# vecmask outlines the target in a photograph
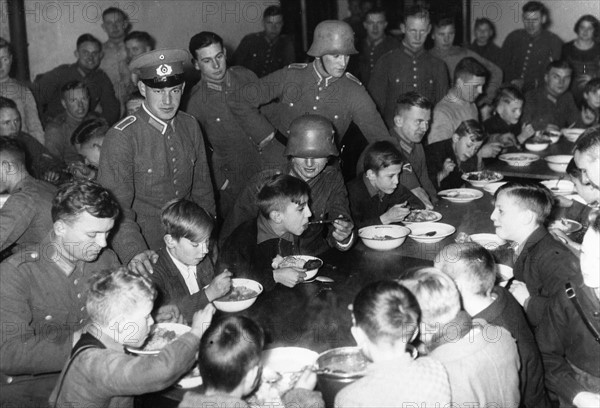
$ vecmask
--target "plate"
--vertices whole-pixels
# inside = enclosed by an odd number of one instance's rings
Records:
[[[575,189],[574,183],[568,180],[545,180],[540,183],[545,186],[555,195],[559,195],[563,196],[572,194]]]
[[[529,153],[507,153],[499,156],[498,158],[503,161],[507,162],[511,166],[516,166],[518,167],[527,166],[541,158],[538,155]]]
[[[503,181],[502,182],[498,182],[490,183],[484,186],[483,188],[484,190],[492,195],[494,195],[498,189],[499,188],[503,185],[507,183],[508,182]]]
[[[576,201],[584,205],[588,205],[587,204],[583,198],[580,195],[576,194],[569,194],[564,197],[573,201]]]
[[[487,170],[483,170],[485,171],[471,172],[465,173],[460,177],[464,180],[468,182],[472,185],[476,187],[483,187],[488,184],[502,180],[505,177],[500,173]],[[474,177],[474,175],[478,179],[469,179],[469,177]]]
[[[318,353],[306,348],[296,347],[279,347],[263,351],[261,359],[263,366],[267,369],[279,373],[282,378],[278,381],[280,390],[286,390],[290,388],[290,382],[295,374],[299,373],[308,366],[314,366],[318,357]]]
[[[462,202],[468,202],[476,200],[483,197],[483,192],[474,189],[464,188],[458,188],[454,189],[443,190],[438,193],[441,197],[448,200],[448,201],[461,203]]]
[[[171,342],[163,344],[160,348],[156,349],[149,350],[145,349],[148,345],[152,339],[153,334],[157,330],[171,331],[175,333],[176,336],[175,339],[185,333],[189,332],[191,329],[191,327],[182,324],[174,323],[156,323],[152,328],[152,330],[145,343],[144,348],[140,349],[135,348],[127,346],[125,347],[127,351],[133,354],[142,355],[156,355],[160,353],[161,349],[165,346]]]
[[[426,223],[415,223],[410,226],[411,232],[412,233],[408,236],[417,242],[422,243],[436,243],[441,241],[445,238],[451,235],[456,231],[455,227],[449,224],[434,222],[430,222]],[[422,235],[434,230],[436,234],[432,236]]]
[[[570,219],[562,218],[552,222],[548,225],[548,229],[558,229],[566,234],[570,234],[582,230],[582,224],[576,221]]]
[[[442,219],[442,214],[438,212],[429,210],[419,209],[411,210],[411,211],[405,220],[401,221],[405,224],[409,224],[425,222],[436,222]],[[413,217],[417,217],[420,215],[426,216],[432,219],[410,221],[406,219]]]
[[[0,194],[0,208],[2,208],[5,203],[8,199],[10,195],[8,194]]]

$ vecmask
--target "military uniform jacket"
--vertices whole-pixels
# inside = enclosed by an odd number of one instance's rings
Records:
[[[295,52],[292,38],[284,34],[279,35],[273,42],[268,41],[264,31],[246,35],[239,44],[232,58],[232,65],[240,65],[254,72],[258,77],[262,77],[295,62]]]
[[[73,271],[68,277],[65,271],[70,269],[58,252],[58,246],[54,241],[54,235],[51,231],[41,243],[26,247],[12,255],[0,265],[0,323],[3,329],[0,341],[0,371],[9,377],[7,390],[23,381],[31,382],[30,389],[35,390],[37,379],[42,380],[45,374],[53,373],[57,376],[69,356],[72,346],[72,333],[84,326],[88,316],[85,308],[87,297],[87,280],[97,271],[119,266],[116,255],[110,249],[104,249],[94,262],[77,262]]]
[[[385,126],[371,98],[362,85],[355,77],[348,73],[339,78],[330,77],[326,78],[320,75],[314,62],[310,64],[293,64],[260,79],[262,92],[259,104],[263,104],[273,101],[276,97],[279,101],[267,106],[262,110],[269,120],[281,133],[286,134],[290,124],[294,119],[307,113],[322,115],[331,121],[337,133],[337,139],[338,143],[342,140],[351,122],[355,123],[369,143],[379,140],[390,140]]]
[[[141,109],[134,115],[126,117],[107,132],[102,148],[99,166],[98,181],[113,193],[120,204],[123,214],[118,229],[113,238],[113,247],[123,263],[128,263],[133,256],[149,248],[156,249],[163,245],[162,237],[164,233],[160,219],[161,208],[169,201],[176,198],[186,198],[192,200],[211,213],[215,214],[215,201],[207,161],[203,137],[196,119],[180,111],[168,124],[148,112],[144,104]]]
[[[441,99],[447,93],[449,84],[448,73],[445,63],[424,50],[413,52],[402,44],[400,48],[391,51],[381,57],[375,65],[368,85],[368,89],[384,119],[386,124],[389,128],[393,128],[393,119],[397,100],[400,95],[410,91],[415,91],[426,97],[434,104]]]
[[[360,49],[360,53],[358,57],[359,61],[360,79],[363,83],[368,84],[370,79],[371,73],[380,57],[388,52],[401,46],[400,42],[396,38],[385,35],[381,42],[374,44],[367,39],[364,40]]]

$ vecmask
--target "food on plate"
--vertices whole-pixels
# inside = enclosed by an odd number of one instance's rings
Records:
[[[143,349],[145,351],[154,351],[159,350],[163,348],[174,340],[178,337],[175,331],[163,328],[157,327],[151,333]]]
[[[495,181],[501,179],[501,178],[498,173],[488,170],[484,170],[479,172],[474,172],[468,173],[467,180],[472,181],[491,181],[489,182]]]
[[[526,141],[526,143],[530,143],[541,144],[551,143],[552,141],[550,137],[542,134],[532,137]]]
[[[412,210],[403,221],[410,222],[418,222],[433,221],[438,219],[438,215],[434,212],[429,210]]]
[[[369,239],[376,240],[389,240],[398,239],[398,237],[395,237],[387,235],[379,236],[381,235],[376,235]]]
[[[323,263],[320,259],[312,259],[307,261],[304,264],[303,269],[310,270],[316,269],[321,267]]]
[[[223,302],[230,302],[246,300],[256,297],[259,293],[251,289],[244,286],[237,286],[232,288],[232,290],[226,295],[218,299],[218,301]]]
[[[556,229],[560,230],[564,232],[569,230],[571,226],[571,225],[567,219],[563,218],[562,218],[552,222],[549,226],[550,229]]]

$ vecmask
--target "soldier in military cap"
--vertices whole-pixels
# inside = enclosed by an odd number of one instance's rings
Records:
[[[109,192],[97,183],[85,180],[62,185],[53,200],[51,211],[53,228],[40,243],[22,248],[0,265],[0,323],[3,329],[0,341],[0,406],[31,407],[46,407],[48,399],[62,369],[87,320],[86,304],[87,292],[87,280],[96,272],[118,266],[118,259],[112,251],[106,248],[108,236],[119,214],[119,205]]]
[[[328,20],[319,23],[315,29],[313,42],[307,54],[316,58],[311,64],[292,64],[261,79],[262,91],[259,103],[264,104],[277,99],[277,101],[263,108],[265,115],[282,134],[286,133],[294,119],[307,113],[317,114],[329,119],[338,135],[338,143],[342,142],[351,122],[356,124],[368,142],[385,139],[389,140],[389,135],[373,101],[358,79],[351,74],[345,72],[350,56],[357,53],[354,44],[354,34],[350,26],[342,21]]]
[[[212,185],[208,167],[203,136],[195,118],[178,110],[184,87],[183,63],[191,58],[186,50],[171,49],[151,51],[140,55],[131,61],[130,68],[139,75],[138,88],[145,99],[141,108],[134,115],[128,116],[115,125],[106,135],[102,148],[99,166],[98,181],[112,191],[122,207],[123,217],[111,244],[122,261],[139,270],[152,270],[152,261],[156,261],[156,253],[152,251],[161,247],[163,233],[160,218],[161,209],[165,203],[175,198],[189,198],[211,213],[215,214],[215,204]]]
[[[308,183],[311,189],[310,208],[313,215],[312,220],[336,219],[332,224],[311,224],[299,238],[300,253],[316,255],[334,247],[341,251],[348,251],[356,238],[353,232],[354,225],[351,219],[347,192],[339,166],[330,164],[330,159],[339,155],[334,139],[334,130],[330,121],[323,116],[310,114],[297,117],[290,125],[287,145],[283,155],[288,156],[288,163],[277,168],[265,170],[257,174],[240,194],[221,231],[220,240],[223,241],[243,222],[256,218],[259,210],[256,201],[257,194],[266,181],[276,174],[288,174],[301,179]]]

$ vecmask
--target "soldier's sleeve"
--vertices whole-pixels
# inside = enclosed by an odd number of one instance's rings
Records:
[[[552,55],[552,60],[555,61],[560,59],[562,51],[563,41],[558,36],[554,35],[552,39],[551,49]]]
[[[148,249],[139,226],[136,221],[136,214],[132,207],[135,194],[135,175],[134,154],[131,142],[124,132],[112,128],[107,132],[101,151],[97,181],[110,191],[116,198],[120,206],[122,213],[112,239],[112,247],[125,265],[136,255]]]
[[[118,121],[120,114],[120,103],[116,97],[114,88],[112,83],[107,75],[103,72],[101,72],[100,80],[100,89],[102,90],[100,98],[100,104],[102,108],[102,112],[101,116],[105,118],[109,124],[111,125]]]
[[[0,322],[2,329],[2,336],[0,336],[0,372],[9,375],[40,374],[60,371],[67,360],[72,346],[72,331],[67,327],[62,326],[33,327],[31,323],[33,318],[30,295],[30,283],[27,278],[28,274],[19,268],[27,268],[20,261],[29,262],[25,259],[17,261],[10,259],[0,264]],[[24,257],[30,256],[23,252]]]
[[[194,202],[195,202],[211,214],[216,215],[216,208],[212,182],[208,165],[208,161],[206,153],[205,141],[198,122],[195,119],[185,123],[189,123],[194,127],[193,132],[194,135],[193,140],[195,144],[196,154],[196,161],[194,171],[194,175],[191,195]]]
[[[386,64],[387,58],[383,55],[377,62],[372,72],[368,86],[368,90],[379,111],[380,112],[384,112],[386,100],[386,91],[388,86],[387,75],[388,64]]]
[[[259,92],[254,104],[257,107],[264,105],[282,96],[287,82],[287,74],[289,67],[285,67],[259,79]],[[300,84],[295,84],[296,88]]]
[[[359,127],[369,144],[379,140],[392,140],[390,135],[373,101],[363,86],[350,74],[345,74],[355,79],[350,79],[359,83],[352,87],[352,92],[348,94],[350,99],[348,102],[351,108],[353,122]]]
[[[51,153],[57,157],[61,157],[63,152],[62,134],[59,127],[53,124],[49,124],[46,128],[46,131],[44,136],[46,149],[47,148]]]
[[[238,46],[234,52],[231,58],[230,66],[242,65],[246,58],[247,53],[249,48],[248,36],[244,36],[240,42]]]
[[[36,208],[34,203],[32,197],[20,192],[11,195],[2,208],[0,208],[0,252],[4,250],[14,243],[25,233],[36,213]]]

